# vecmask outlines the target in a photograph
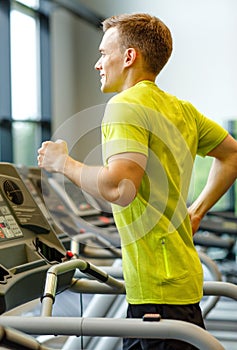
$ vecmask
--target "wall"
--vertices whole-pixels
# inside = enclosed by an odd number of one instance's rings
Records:
[[[98,72],[95,71],[94,66],[97,59],[99,57],[98,48],[102,35],[102,31],[96,28],[68,12],[58,8],[53,14],[51,21],[52,60],[52,86],[53,114],[54,131],[66,120],[75,114],[87,108],[107,101],[108,96],[103,95],[100,90],[100,80]]]
[[[236,0],[148,0],[122,0],[118,1],[100,0],[98,5],[98,0],[80,0],[80,2],[95,10],[107,15],[111,15],[124,12],[146,12],[151,13],[161,18],[170,28],[173,34],[174,46],[174,51],[171,59],[157,81],[161,87],[185,99],[189,99],[200,109],[211,117],[219,120],[225,118],[233,117],[237,115],[237,70],[236,66],[237,58],[237,42],[235,37],[237,30],[237,4]]]
[[[174,42],[174,52],[168,64],[161,73],[157,81],[160,87],[178,96],[183,99],[187,99],[194,103],[198,109],[211,118],[221,123],[228,119],[236,118],[237,112],[237,42],[235,38],[237,30],[237,0],[145,0],[122,0],[118,1],[104,0],[77,0],[105,17],[122,12],[149,12],[161,18],[171,29]],[[55,130],[66,120],[76,113],[92,107],[91,126],[97,128],[101,118],[93,107],[105,103],[110,96],[101,94],[98,74],[93,67],[98,57],[98,46],[102,35],[101,31],[62,10],[56,10],[52,17],[52,30],[53,56],[52,60],[53,72],[53,117]],[[77,134],[82,124],[79,117],[78,123],[71,128],[71,133]]]

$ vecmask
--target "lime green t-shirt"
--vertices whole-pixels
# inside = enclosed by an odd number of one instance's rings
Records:
[[[132,304],[156,303],[181,304],[195,303],[201,300],[203,288],[203,273],[201,263],[193,243],[191,227],[186,204],[193,165],[196,154],[204,156],[221,142],[227,135],[227,131],[214,122],[202,115],[188,102],[182,101],[158,88],[156,84],[150,81],[141,81],[134,86],[111,98],[106,108],[102,126],[103,154],[105,165],[111,155],[127,152],[138,152],[147,155],[147,166],[136,198],[126,207],[112,205],[114,217],[121,239],[124,277],[126,288],[127,301]]]

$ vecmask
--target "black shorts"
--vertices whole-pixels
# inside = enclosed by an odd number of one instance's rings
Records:
[[[180,320],[193,323],[205,329],[205,328],[199,303],[195,304],[183,305],[152,304],[133,305],[129,304],[127,311],[127,318],[142,318],[144,314],[149,313],[156,313],[160,314],[162,319],[171,319]],[[197,348],[185,342],[177,340],[167,339],[140,339],[125,338],[123,341],[123,350],[198,350]]]

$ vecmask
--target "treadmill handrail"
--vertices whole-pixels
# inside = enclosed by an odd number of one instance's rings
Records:
[[[36,350],[52,350],[51,348],[43,346],[32,336],[31,336],[13,328],[0,326],[0,344],[5,345],[7,345],[7,350],[10,342],[11,347],[17,350],[17,349]],[[0,346],[1,349],[5,349],[5,347],[3,348]]]
[[[123,281],[120,281],[107,274],[106,272],[100,269],[96,266],[84,260],[78,259],[74,259],[67,261],[54,265],[49,268],[47,272],[44,293],[41,299],[42,304],[41,311],[41,316],[50,316],[52,313],[52,306],[54,302],[56,293],[57,285],[57,278],[59,274],[65,272],[77,269],[77,268],[84,273],[104,283],[114,289],[120,294],[125,293],[125,286]]]
[[[92,277],[98,281],[105,283],[108,291],[108,286],[111,286],[110,290],[113,290],[115,294],[126,294],[124,281],[118,280],[107,274],[107,273],[96,266],[84,260],[78,259],[72,259],[72,260],[60,263],[56,265],[51,266],[47,272],[44,293],[41,299],[42,303],[41,316],[51,316],[52,312],[52,306],[54,302],[56,292],[57,284],[57,278],[58,274],[78,268],[84,273]],[[212,295],[225,296],[237,300],[237,286],[231,283],[219,281],[204,281],[203,289],[204,295]],[[103,289],[103,285],[101,285],[101,290]],[[73,288],[73,291],[76,291],[76,288]]]
[[[237,285],[228,282],[216,281],[205,281],[203,287],[204,295],[215,295],[224,296],[230,298],[231,298],[237,301]]]
[[[202,263],[208,270],[211,274],[212,277],[214,281],[222,281],[222,275],[217,265],[208,255],[201,251],[198,252],[200,259]],[[205,301],[202,305],[202,314],[204,319],[205,319],[210,311],[215,307],[218,302],[220,298],[220,295],[210,295]]]
[[[141,319],[132,319],[100,318],[60,317],[36,317],[2,316],[0,319],[0,324],[4,326],[8,326],[30,334],[50,335],[48,334],[86,336],[95,336],[104,337],[102,336],[115,337],[146,338],[175,339],[187,342],[195,346],[201,350],[225,350],[221,343],[207,331],[198,326],[191,323],[177,320],[162,319],[157,322],[145,322]]]

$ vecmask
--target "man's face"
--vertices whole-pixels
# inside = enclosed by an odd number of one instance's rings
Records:
[[[101,57],[100,58],[95,65],[96,70],[100,71],[101,81],[101,91],[106,93],[117,92],[122,91],[124,81],[123,77],[124,65],[124,56],[121,52],[119,46],[119,37],[118,32],[116,28],[109,28],[105,33],[102,39],[99,49],[101,53]]]

